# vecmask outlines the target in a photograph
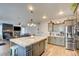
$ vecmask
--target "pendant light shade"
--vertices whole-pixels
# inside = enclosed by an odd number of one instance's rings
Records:
[[[32,18],[29,23],[28,22],[27,26],[32,27],[36,27],[36,24],[33,22]]]
[[[27,26],[32,27],[36,27],[36,25],[33,21],[33,19],[29,19],[31,20],[27,23]],[[33,8],[31,6],[30,9],[29,9],[31,14],[33,15]]]

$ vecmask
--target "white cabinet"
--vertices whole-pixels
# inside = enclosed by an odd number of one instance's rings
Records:
[[[73,19],[69,20],[65,20],[65,26],[72,25],[74,25],[74,23]]]
[[[52,32],[54,27],[54,24],[51,20],[48,24],[48,31],[51,32]]]
[[[56,38],[56,44],[59,45],[64,46],[64,38]]]
[[[52,44],[61,45],[59,46],[64,46],[64,38],[56,37],[49,37],[48,43]]]
[[[56,41],[54,37],[49,37],[48,39],[48,43],[53,44],[55,44],[55,40]]]

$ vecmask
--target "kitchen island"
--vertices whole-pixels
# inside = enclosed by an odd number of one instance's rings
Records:
[[[12,51],[13,48],[11,47],[15,46],[14,49],[17,45],[17,49],[16,47],[15,52],[11,52],[11,55],[14,54],[12,55],[19,56],[38,56],[42,54],[45,50],[47,45],[46,46],[47,42],[46,44],[47,36],[36,36],[32,37],[26,37],[18,38],[10,39],[11,44],[10,42],[11,50]]]

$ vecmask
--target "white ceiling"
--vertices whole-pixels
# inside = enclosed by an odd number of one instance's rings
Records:
[[[17,9],[17,15],[22,14],[22,15],[20,15],[20,17],[22,17],[22,19],[24,19],[25,20],[26,19],[26,20],[29,20],[30,16],[27,17],[27,15],[29,15],[29,9],[28,9],[28,6],[33,6],[34,9],[34,15],[33,15],[34,16],[33,19],[35,22],[45,21],[48,20],[53,17],[55,20],[57,19],[58,20],[59,18],[61,19],[61,18],[64,18],[65,16],[70,16],[70,15],[73,15],[73,12],[71,11],[70,6],[71,4],[68,3],[33,3],[31,4],[31,3],[19,3],[19,4],[0,4],[0,8],[3,8],[2,11],[0,12],[0,14],[2,15],[2,13],[1,12],[4,11],[6,14],[7,15],[7,13],[10,14],[13,12],[13,15],[12,16],[15,16],[14,12],[13,11]],[[59,11],[63,11],[64,12],[64,15],[58,15]],[[42,19],[42,16],[44,15],[47,16],[47,19]],[[6,11],[4,11],[7,8],[7,10]],[[7,11],[8,9],[10,9],[9,11]],[[20,11],[24,11],[24,13]],[[3,8],[5,6],[6,8]],[[14,7],[17,7],[14,9]],[[13,10],[10,12],[10,10]],[[7,5],[8,7],[6,7]],[[15,17],[12,17],[15,18]],[[1,9],[0,10],[1,10]],[[4,14],[3,14],[4,15]],[[11,16],[11,15],[10,15]],[[18,17],[19,17],[19,16]],[[24,18],[23,18],[24,17]],[[27,19],[26,18],[27,18]]]
[[[44,15],[47,16],[47,20],[49,20],[51,18],[55,19],[59,19],[64,18],[64,17],[73,15],[73,13],[70,8],[70,5],[72,4],[66,3],[37,3],[35,4],[26,4],[27,8],[29,5],[33,6],[34,10],[35,19],[37,20],[37,19],[41,21],[44,21],[44,19],[42,19],[43,14]],[[58,15],[59,11],[63,11],[65,13],[62,15]]]

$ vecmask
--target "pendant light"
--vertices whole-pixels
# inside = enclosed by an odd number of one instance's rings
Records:
[[[37,24],[33,23],[33,19],[31,19],[29,23],[27,25],[30,27],[36,27],[36,25]]]
[[[32,27],[36,27],[36,25],[33,21],[33,19],[31,18],[27,25],[27,26]],[[32,5],[31,7],[29,7],[30,12],[33,16],[33,10]]]

